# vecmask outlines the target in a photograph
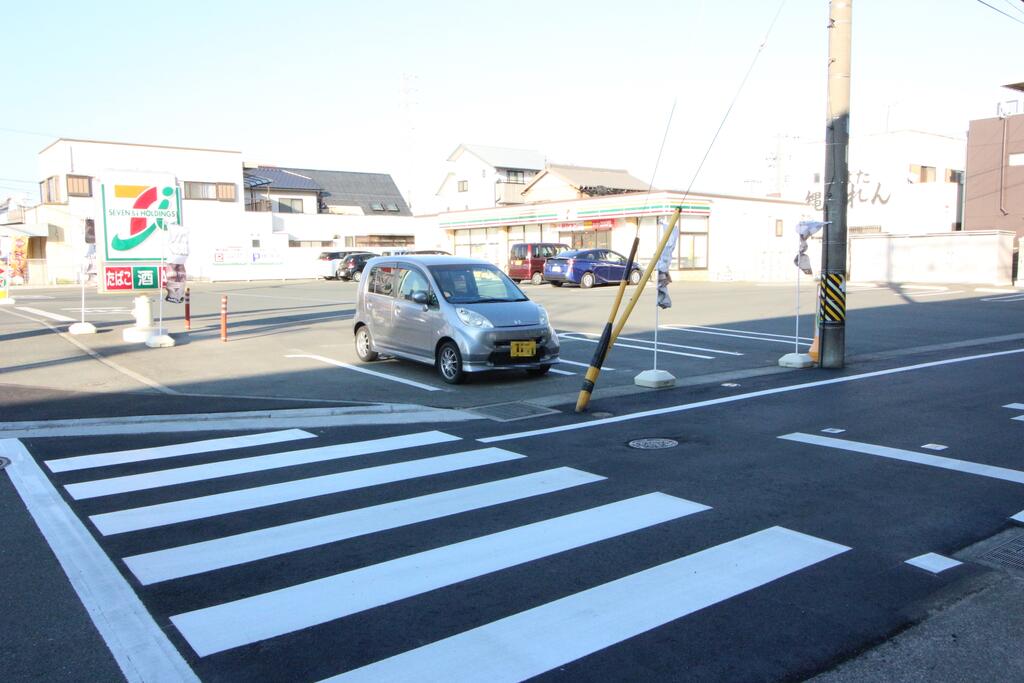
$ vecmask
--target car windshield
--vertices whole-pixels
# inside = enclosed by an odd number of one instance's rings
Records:
[[[503,273],[494,266],[481,264],[434,265],[429,268],[445,300],[454,304],[524,301],[529,300],[516,285]]]

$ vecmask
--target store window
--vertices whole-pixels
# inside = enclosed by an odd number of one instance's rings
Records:
[[[605,249],[611,249],[611,231],[590,231],[584,232],[561,233],[560,241],[571,245],[572,249],[590,249],[594,248]]]

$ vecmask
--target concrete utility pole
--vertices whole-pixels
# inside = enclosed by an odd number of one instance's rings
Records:
[[[818,319],[820,340],[821,368],[843,368],[845,358],[846,277],[847,255],[848,151],[849,142],[852,0],[830,0],[829,16],[828,111],[826,132],[825,179],[824,234]]]

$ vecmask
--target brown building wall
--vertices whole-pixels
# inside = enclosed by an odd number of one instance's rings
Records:
[[[965,188],[964,230],[1012,230],[1019,238],[1024,236],[1024,165],[1008,166],[1009,154],[1024,154],[1024,114],[1003,118],[995,118],[971,121],[968,134]]]

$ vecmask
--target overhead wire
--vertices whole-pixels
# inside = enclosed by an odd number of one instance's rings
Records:
[[[1014,16],[988,3],[983,0],[976,0],[981,4],[987,7],[1020,24],[1024,25],[1024,20]]]

